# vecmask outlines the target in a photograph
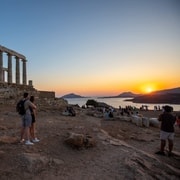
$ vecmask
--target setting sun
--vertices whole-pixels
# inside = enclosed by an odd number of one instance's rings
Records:
[[[153,91],[152,87],[148,87],[145,89],[146,93],[151,93]]]
[[[141,89],[141,92],[146,94],[151,93],[156,90],[157,90],[157,85],[154,83],[146,83],[142,85],[140,89]]]

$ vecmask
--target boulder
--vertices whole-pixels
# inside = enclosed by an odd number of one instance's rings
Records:
[[[161,126],[160,125],[160,123],[157,118],[149,118],[149,122],[150,126],[157,127]]]
[[[85,135],[71,132],[71,134],[70,132],[66,140],[65,139],[65,143],[66,143],[72,147],[78,148],[87,147],[85,148],[94,147],[96,143],[94,139],[89,135]]]
[[[143,126],[148,127],[149,127],[149,118],[147,117],[142,117],[142,122]]]
[[[132,117],[132,123],[136,124],[137,126],[141,126],[142,128],[143,124],[142,121],[142,117],[137,116],[135,115],[130,116]]]

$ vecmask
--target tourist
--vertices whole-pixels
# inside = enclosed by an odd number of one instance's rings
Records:
[[[26,114],[22,115],[22,123],[21,138],[21,142],[23,142],[25,137],[25,143],[27,145],[32,145],[35,144],[30,141],[30,129],[32,121],[31,110],[30,112],[30,107],[34,109],[36,109],[36,106],[32,103],[31,103],[29,99],[29,95],[26,91],[24,94],[24,98],[25,102],[24,103],[25,113]]]
[[[71,107],[68,106],[66,110],[67,111],[69,116],[76,116],[76,113],[74,109],[72,108],[74,107],[69,106]]]
[[[35,135],[35,129],[36,115],[36,109],[31,107],[30,108],[32,119],[32,121],[30,129],[30,133],[32,140],[32,142],[36,143],[34,142],[39,142],[40,141]],[[35,100],[34,96],[31,96],[30,99],[31,103],[35,104],[34,103],[34,98]]]
[[[166,155],[165,154],[164,150],[166,145],[166,140],[168,140],[168,147],[169,149],[168,156],[171,156],[172,154],[173,147],[174,135],[174,125],[176,121],[176,117],[172,115],[173,108],[170,106],[164,106],[163,108],[164,110],[162,114],[161,113],[158,119],[161,123],[160,140],[161,140],[160,151],[156,152],[156,154],[162,155]]]

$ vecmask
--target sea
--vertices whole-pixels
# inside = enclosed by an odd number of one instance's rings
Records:
[[[139,103],[134,103],[131,101],[126,101],[124,100],[131,99],[133,98],[104,98],[94,97],[90,97],[88,98],[66,98],[64,99],[68,101],[68,104],[79,105],[81,107],[86,104],[87,100],[92,99],[98,102],[103,102],[115,108],[119,108],[121,105],[121,108],[123,108],[127,106],[130,106],[138,108],[142,107],[142,105],[147,106],[149,110],[154,110],[154,107],[157,106],[157,107],[159,106],[162,110],[162,106],[163,106],[167,105],[172,106],[174,111],[180,111],[180,105],[174,104],[151,104],[143,103],[145,104]]]

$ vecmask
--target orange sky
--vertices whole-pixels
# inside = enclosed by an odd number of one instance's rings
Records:
[[[39,90],[55,91],[57,96],[62,96],[69,93],[73,93],[85,96],[96,96],[117,95],[123,92],[146,93],[151,91],[179,87],[180,83],[180,1],[172,0],[159,0],[155,1],[147,0],[138,0],[134,1],[122,0],[113,1],[109,0],[97,0],[83,1],[79,0],[69,1],[64,0],[58,1],[37,1],[35,6],[33,1],[28,1],[21,0],[17,1],[4,1],[1,2],[0,18],[2,17],[0,32],[0,45],[7,47],[24,55],[27,59],[27,76],[28,80],[32,80],[35,88]],[[4,52],[3,57],[3,67],[7,68],[7,56]],[[12,63],[15,68],[15,58]]]

